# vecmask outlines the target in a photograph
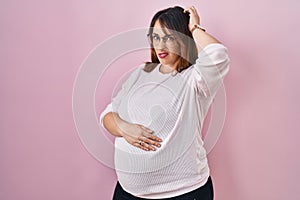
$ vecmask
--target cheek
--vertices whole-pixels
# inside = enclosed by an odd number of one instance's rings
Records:
[[[179,46],[176,47],[174,47],[170,49],[170,52],[173,54],[180,56],[180,51],[181,53],[180,48]]]
[[[179,48],[173,48],[175,49],[171,49],[170,52],[172,55],[172,57],[179,57],[181,55],[180,50]]]

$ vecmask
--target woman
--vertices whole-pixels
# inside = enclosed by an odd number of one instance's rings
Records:
[[[200,18],[194,6],[184,9],[180,7],[167,8],[156,13],[151,22],[148,35],[151,46],[151,63],[144,64],[136,68],[125,82],[117,95],[101,114],[100,119],[102,126],[109,132],[116,137],[115,144],[115,166],[118,179],[113,198],[115,200],[168,199],[181,200],[185,199],[198,200],[213,200],[213,186],[209,171],[206,154],[201,137],[201,128],[209,107],[224,77],[229,69],[229,60],[226,47],[200,27]]]

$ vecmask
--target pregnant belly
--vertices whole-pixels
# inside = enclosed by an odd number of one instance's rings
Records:
[[[123,138],[116,138],[115,143],[115,166],[117,170],[124,171],[131,173],[154,171],[162,168],[168,165],[178,158],[185,150],[192,140],[191,136],[188,142],[184,141],[185,137],[184,134],[188,134],[187,129],[194,133],[194,131],[189,127],[188,129],[182,126],[180,112],[181,100],[177,99],[179,95],[167,87],[154,85],[154,83],[148,83],[132,89],[121,103],[118,110],[120,117],[125,120],[137,124],[141,124],[153,130],[155,135],[163,139],[162,146],[155,151],[145,151],[131,145]]]

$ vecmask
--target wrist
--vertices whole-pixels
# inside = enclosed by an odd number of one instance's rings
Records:
[[[116,127],[115,131],[116,135],[114,136],[123,137],[124,135],[124,131],[126,127],[126,121],[121,118],[118,113],[114,112],[113,113],[113,119],[115,123]]]
[[[119,117],[118,124],[118,131],[117,129],[118,134],[122,137],[124,137],[125,134],[126,136],[126,130],[128,130],[128,129],[131,124],[132,123],[129,123],[126,121],[120,118]]]
[[[191,34],[192,33],[197,29],[204,31],[203,32],[207,31],[198,24],[194,24],[194,25],[191,30]]]
[[[120,137],[121,137],[125,136],[124,135],[125,124],[124,123],[122,120],[118,120],[118,121],[117,125],[118,123],[117,127],[118,125],[117,132]]]

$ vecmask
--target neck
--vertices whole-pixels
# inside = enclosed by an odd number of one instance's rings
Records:
[[[162,63],[159,70],[163,73],[169,73],[177,69],[174,68],[176,67],[174,66],[164,65]]]

